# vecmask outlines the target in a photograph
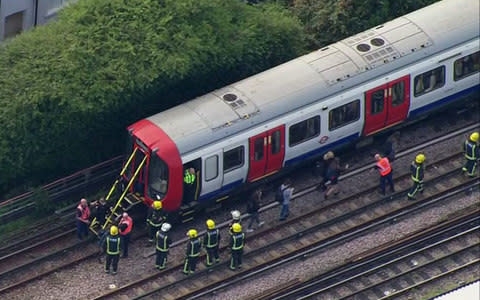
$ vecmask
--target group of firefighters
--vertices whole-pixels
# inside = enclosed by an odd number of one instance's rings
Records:
[[[205,248],[207,268],[219,262],[219,244],[221,235],[213,220],[207,219],[206,224],[207,230],[202,241],[196,229],[190,229],[187,233],[188,238],[183,273],[188,274],[194,273],[202,248]],[[147,219],[149,242],[155,242],[156,253],[155,266],[158,270],[165,269],[169,250],[172,241],[168,233],[172,226],[166,222],[166,216],[163,210],[161,201],[154,201],[148,213]],[[107,256],[105,263],[105,272],[110,274],[110,266],[114,267],[111,274],[116,274],[121,249],[123,249],[123,257],[128,257],[128,246],[133,223],[132,219],[124,212],[117,226],[111,226],[109,234],[104,237],[102,245]],[[245,234],[240,223],[240,212],[236,210],[231,212],[232,219],[229,225],[229,233],[230,237],[229,246],[231,253],[229,268],[233,270],[241,268],[243,249],[245,241]],[[466,161],[461,171],[470,177],[475,177],[477,165],[479,158],[479,150],[478,145],[479,133],[474,131],[463,144],[463,150]],[[426,156],[422,153],[418,153],[410,166],[411,177],[413,184],[407,195],[409,200],[414,200],[417,193],[423,191],[424,167]],[[375,167],[380,172],[380,183],[381,193],[385,196],[385,185],[388,181],[392,192],[395,191],[393,182],[391,162],[394,158],[394,154],[383,156],[376,153],[375,158],[376,162]],[[86,199],[82,199],[77,208],[77,233],[81,240],[83,234],[87,234],[90,212]],[[328,170],[326,175],[324,175],[324,183],[328,192],[329,185],[337,183],[338,172],[331,179]],[[335,162],[334,167],[338,168],[339,164],[338,160],[334,160],[334,154],[329,151],[323,159],[328,162]],[[327,170],[332,167],[327,164]]]

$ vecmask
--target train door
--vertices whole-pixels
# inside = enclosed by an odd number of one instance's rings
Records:
[[[249,171],[247,180],[251,182],[278,171],[282,167],[285,150],[285,127],[283,125],[276,128],[266,131],[249,139]]]
[[[410,76],[408,75],[375,88],[366,92],[365,97],[365,118],[364,135],[369,135],[400,122],[406,119],[410,102],[409,94],[410,90]]]

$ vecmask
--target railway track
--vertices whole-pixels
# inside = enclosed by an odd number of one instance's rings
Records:
[[[21,259],[12,259],[17,263],[18,267],[13,266],[6,268],[2,267],[8,265],[7,260],[0,259],[0,266],[2,271],[5,270],[0,276],[0,295],[29,283],[35,280],[57,271],[75,266],[82,261],[95,257],[98,253],[98,248],[94,245],[85,244],[80,254],[73,249],[78,248],[79,244],[73,244],[68,247],[55,250],[40,243],[32,245],[27,238],[25,242],[29,245],[24,247],[24,251],[19,250],[15,255],[7,254],[3,256],[10,258],[16,257]],[[452,132],[439,139],[433,139],[428,142],[405,151],[400,152],[397,156],[400,157],[425,148],[433,144],[443,141],[472,130],[477,127],[477,123],[466,128]],[[349,201],[353,203],[351,199],[356,199],[361,194],[367,195],[374,192],[377,186],[372,186],[358,194],[351,195],[330,205],[341,205],[348,206]],[[371,168],[371,163],[361,167],[342,176],[341,179],[357,175]],[[311,192],[315,191],[316,184],[306,187],[297,192],[293,197],[300,197]],[[461,162],[461,155],[456,154],[457,159],[452,161],[450,156],[446,162],[454,163],[448,167],[452,170],[458,170]],[[398,184],[402,185],[401,181],[405,181],[403,185],[410,187],[409,174],[401,174],[396,180]],[[50,263],[54,261],[63,256],[72,256],[59,264]],[[276,206],[276,203],[271,203],[261,210],[271,209]],[[322,208],[324,212],[334,208],[334,206],[327,205]],[[54,242],[57,236],[51,233],[49,243]],[[32,265],[36,266],[35,272],[27,272]],[[394,198],[400,197],[402,193],[400,192],[390,197]],[[32,275],[27,278],[21,275],[22,272]],[[366,198],[378,198],[378,195],[374,195],[366,196]],[[7,284],[2,283],[2,278],[8,278]],[[66,236],[73,236],[72,231],[65,233]],[[45,268],[37,266],[43,262],[45,262]],[[439,172],[445,170],[442,168],[436,168]],[[176,245],[183,244],[183,241],[179,241]],[[61,238],[62,233],[59,233],[57,238]],[[298,218],[305,218],[309,216],[302,216]],[[163,271],[159,276],[163,276]],[[433,173],[428,170],[427,173]],[[390,198],[384,198],[385,201]],[[274,228],[271,229],[273,233]]]
[[[479,187],[478,179],[468,180],[458,180],[458,170],[461,165],[461,157],[457,154],[434,163],[436,167],[428,172],[437,172],[426,183],[425,200],[413,203],[405,200],[405,193],[410,185],[410,180],[407,174],[400,176],[397,181],[402,190],[391,196],[381,198],[376,191],[377,186],[370,187],[360,192],[282,223],[282,229],[272,228],[247,236],[243,268],[239,273],[228,269],[226,261],[210,269],[202,268],[192,277],[185,277],[181,272],[183,265],[181,261],[174,262],[174,266],[162,272],[152,274],[99,296],[94,299],[193,299],[208,295],[238,282],[254,276],[261,276],[264,272],[310,255],[327,247],[342,243],[385,224],[437,204],[468,189]],[[229,256],[222,247],[223,257]]]
[[[478,207],[474,210],[434,227],[407,237],[397,242],[393,245],[388,245],[352,259],[348,264],[324,274],[302,282],[298,282],[289,286],[255,297],[256,300],[269,299],[371,299],[393,299],[409,293],[414,289],[427,288],[435,281],[461,271],[471,272],[478,274],[480,242],[478,232],[480,225],[480,217]]]

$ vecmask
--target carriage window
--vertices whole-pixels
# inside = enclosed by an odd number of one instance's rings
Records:
[[[402,81],[392,85],[391,89],[392,105],[394,107],[398,106],[404,103],[405,98],[404,85],[404,81]]]
[[[312,139],[320,134],[320,116],[316,116],[311,118],[295,124],[289,127],[289,145],[290,147],[306,141]]]
[[[223,153],[223,165],[224,173],[225,173],[243,166],[244,162],[244,148],[245,147],[242,146],[235,148]]]
[[[208,181],[215,179],[218,175],[218,156],[216,155],[210,157],[205,160],[205,180]]]
[[[419,75],[415,77],[414,82],[415,89],[414,96],[417,97],[444,86],[445,82],[445,66],[442,66],[424,73]]]
[[[476,52],[476,53],[471,54],[459,59],[454,62],[454,80],[457,81],[464,78],[476,73],[479,72],[480,68],[480,52]]]
[[[280,152],[281,150],[281,132],[280,130],[276,130],[271,136],[271,154],[276,154]]]
[[[384,89],[382,89],[372,93],[371,98],[371,115],[376,115],[374,114],[382,113],[384,110],[384,93],[385,93]]]
[[[264,138],[259,138],[255,140],[254,145],[254,159],[255,161],[259,161],[263,159],[264,155]]]
[[[360,116],[360,100],[356,100],[349,103],[331,110],[330,109],[329,116],[329,130],[331,131],[339,128],[353,122],[358,120]],[[383,94],[382,97],[383,100]]]

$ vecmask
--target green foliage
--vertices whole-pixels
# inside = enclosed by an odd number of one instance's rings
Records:
[[[310,44],[313,49],[319,48],[375,26],[433,3],[440,0],[405,0],[401,1],[395,0],[291,0],[292,9],[305,25],[305,30],[311,36]]]
[[[42,217],[47,216],[54,212],[56,205],[53,201],[50,200],[48,193],[44,189],[40,188],[35,188],[33,192],[32,198],[34,202],[34,215],[37,217]]]
[[[136,120],[297,56],[305,51],[305,38],[299,20],[277,5],[249,6],[237,0],[83,0],[69,6],[62,11],[57,22],[31,30],[0,46],[0,175],[0,192],[27,183],[31,185],[46,181],[100,161],[122,152],[125,127]]]

